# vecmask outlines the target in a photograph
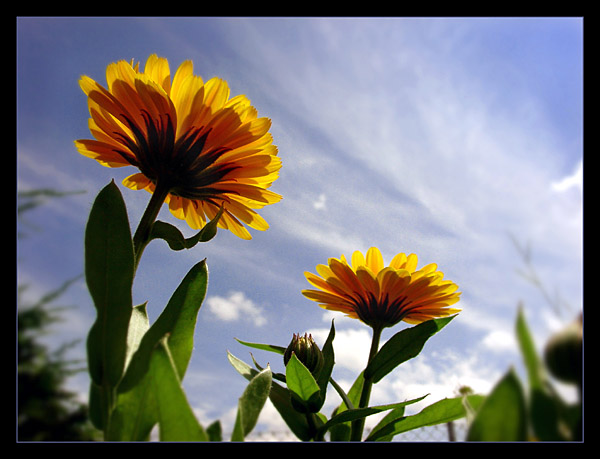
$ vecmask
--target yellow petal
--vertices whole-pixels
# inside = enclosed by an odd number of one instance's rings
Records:
[[[148,189],[152,185],[152,189],[154,188],[152,183],[144,174],[140,173],[136,173],[129,176],[125,178],[122,182],[124,186],[133,190],[137,190]]]
[[[367,265],[365,259],[363,255],[360,251],[354,251],[351,258],[351,263],[353,270],[354,268],[355,273],[359,267]]]
[[[375,247],[372,247],[368,249],[366,256],[366,264],[371,270],[375,274],[382,270],[384,266],[383,258],[381,253],[379,249]]]
[[[400,269],[404,267],[406,260],[406,256],[404,253],[400,253],[393,257],[391,261],[389,266],[398,269]]]
[[[166,58],[159,58],[155,53],[147,59],[144,71],[145,74],[157,84],[162,87],[167,94],[169,94],[171,89],[170,72],[168,61]]]
[[[366,267],[362,266],[357,269],[356,274],[365,291],[372,294],[374,298],[379,299],[380,293],[380,288],[379,284],[370,269]]]

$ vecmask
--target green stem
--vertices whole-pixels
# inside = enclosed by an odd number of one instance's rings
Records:
[[[317,426],[316,418],[316,414],[314,413],[306,413],[306,417],[309,428],[310,437],[312,438],[312,441],[323,441],[323,433],[319,434],[319,430]]]
[[[135,261],[134,268],[136,271],[143,252],[149,241],[151,229],[166,198],[170,190],[169,186],[162,185],[161,182],[157,182],[156,186],[151,198],[138,226],[133,238]]]
[[[368,407],[373,382],[372,378],[365,378],[362,390],[358,408],[364,408]],[[379,344],[383,327],[373,327],[373,333],[371,347],[369,354],[368,362],[369,364],[377,352],[379,347]],[[365,422],[365,418],[361,418],[352,422],[351,437],[351,441],[361,441]]]
[[[108,441],[108,436],[110,429],[111,418],[115,403],[115,394],[114,390],[110,384],[103,384],[102,388],[100,389],[100,393],[103,412],[104,426],[103,437],[104,441]]]

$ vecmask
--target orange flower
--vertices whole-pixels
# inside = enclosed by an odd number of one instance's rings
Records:
[[[343,254],[340,259],[330,258],[327,265],[318,265],[316,269],[319,275],[305,272],[308,281],[320,290],[303,290],[302,293],[308,298],[319,303],[325,309],[343,312],[349,317],[358,319],[370,326],[379,329],[392,326],[401,321],[413,324],[420,323],[430,319],[452,315],[461,310],[447,307],[459,301],[458,286],[452,282],[443,280],[443,273],[439,272],[434,263],[417,270],[417,256],[413,254],[407,256],[403,253],[397,254],[386,268],[380,251],[373,247],[368,250],[365,258],[359,250],[353,253],[350,266]]]
[[[256,110],[243,94],[229,99],[230,91],[225,80],[213,78],[206,82],[194,75],[192,61],[186,61],[179,66],[172,80],[168,60],[151,55],[141,73],[138,66],[121,60],[106,67],[107,89],[87,76],[81,77],[80,86],[87,95],[90,114],[89,127],[96,140],[77,140],[75,144],[80,153],[108,167],[136,166],[140,172],[130,176],[122,182],[131,189],[144,189],[154,194],[159,189],[174,216],[185,221],[194,229],[199,229],[223,207],[224,211],[218,224],[242,238],[250,240],[251,236],[243,224],[258,230],[266,230],[269,224],[254,210],[279,201],[282,197],[268,189],[277,178],[281,163],[269,132],[271,121],[266,118],[258,118]]]

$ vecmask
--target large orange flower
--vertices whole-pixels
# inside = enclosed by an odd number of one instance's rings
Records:
[[[216,77],[204,82],[201,77],[193,75],[193,63],[187,60],[180,65],[172,79],[167,59],[153,55],[148,58],[143,73],[132,63],[121,61],[108,65],[106,73],[107,89],[85,75],[80,80],[80,86],[87,95],[90,114],[89,127],[96,140],[77,140],[75,144],[79,152],[109,167],[136,166],[140,171],[123,180],[124,185],[132,189],[144,189],[152,193],[161,193],[175,217],[186,220],[190,227],[198,230],[223,207],[224,211],[218,225],[242,238],[250,240],[251,236],[243,224],[258,230],[266,230],[269,224],[254,210],[279,201],[282,197],[268,189],[277,178],[281,163],[269,132],[271,121],[266,118],[258,118],[256,110],[244,94],[231,98],[228,83]]]
[[[350,317],[359,319],[371,327],[379,329],[392,326],[402,321],[413,324],[439,317],[446,317],[461,310],[447,307],[459,301],[458,286],[452,282],[443,280],[443,273],[439,272],[435,264],[429,264],[417,270],[417,256],[413,254],[407,256],[403,253],[397,254],[386,268],[380,251],[373,247],[368,250],[365,257],[359,250],[353,253],[350,265],[343,254],[340,259],[330,258],[327,265],[318,265],[316,269],[319,275],[305,272],[308,281],[320,290],[302,290],[303,295],[317,302],[325,309],[343,312]]]

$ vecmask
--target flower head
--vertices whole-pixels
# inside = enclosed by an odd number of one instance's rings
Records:
[[[173,215],[184,220],[194,229],[199,229],[223,207],[224,211],[218,226],[228,229],[241,238],[250,239],[250,234],[242,223],[258,230],[266,230],[269,224],[253,210],[279,201],[282,197],[268,189],[277,178],[281,163],[269,132],[270,119],[258,118],[256,110],[243,94],[229,99],[230,91],[225,80],[213,78],[205,82],[193,73],[192,61],[182,62],[172,78],[167,59],[151,55],[146,62],[144,70],[126,61],[111,63],[106,70],[107,89],[85,75],[80,80],[80,85],[87,96],[90,114],[89,127],[95,139],[77,140],[75,144],[80,153],[108,167],[136,166],[140,172],[127,177],[123,182],[126,187],[156,192],[157,186],[167,191],[165,198]]]
[[[324,364],[324,358],[322,352],[317,345],[311,335],[307,334],[303,336],[294,333],[292,340],[284,352],[284,365],[287,365],[293,353],[301,361],[314,376],[318,376]]]
[[[461,310],[447,307],[459,301],[458,286],[452,282],[443,280],[443,273],[439,272],[435,264],[429,264],[417,270],[417,256],[413,254],[407,256],[403,253],[397,254],[386,268],[380,251],[373,247],[368,250],[365,257],[359,250],[353,253],[350,265],[343,254],[340,259],[330,258],[327,265],[318,265],[316,269],[319,275],[305,273],[307,280],[320,290],[302,290],[303,295],[317,302],[325,309],[343,312],[349,317],[358,319],[374,328],[383,328],[392,326],[401,321],[414,324],[438,317],[445,317]]]

